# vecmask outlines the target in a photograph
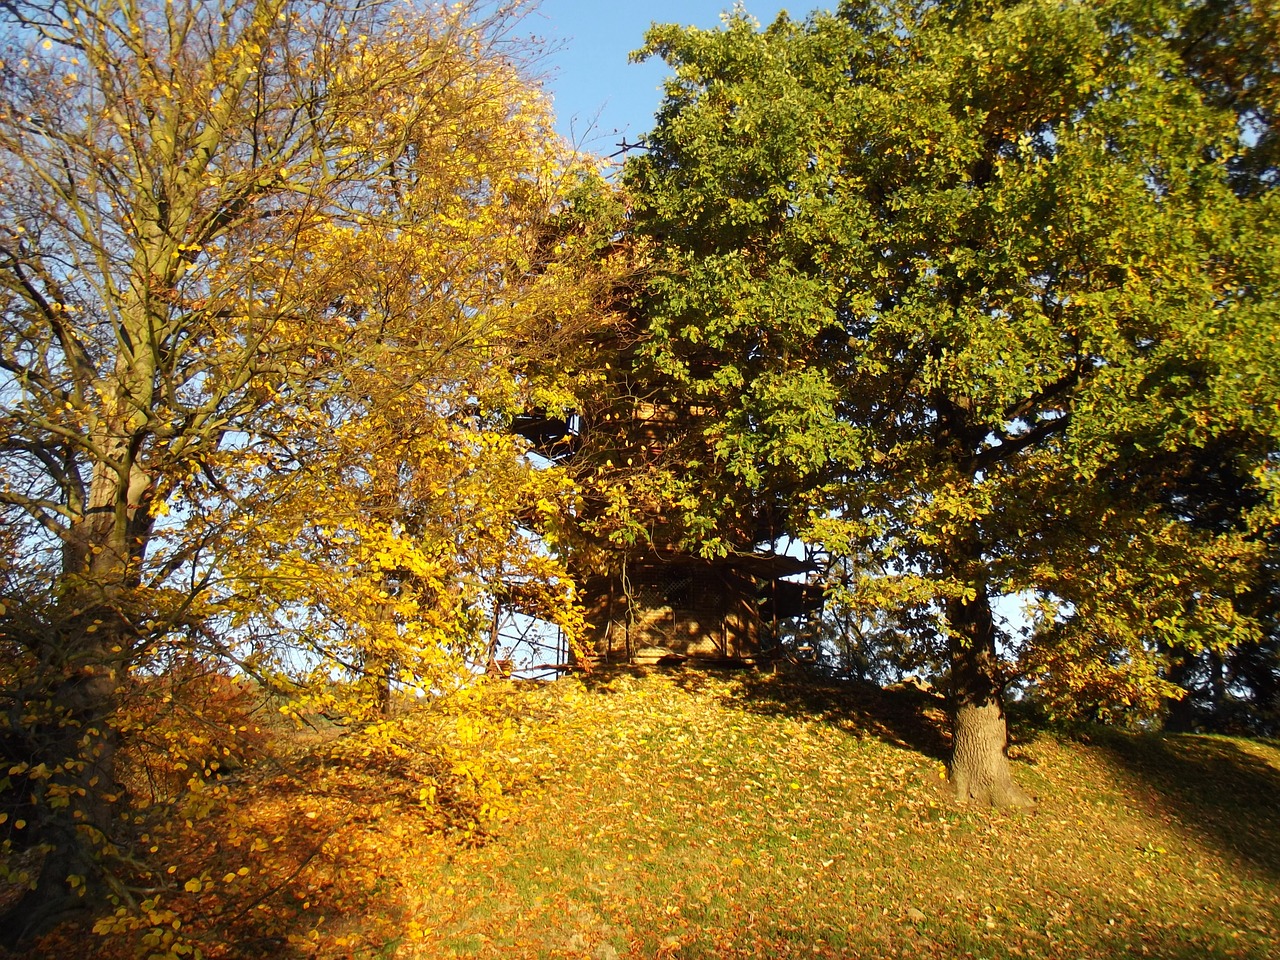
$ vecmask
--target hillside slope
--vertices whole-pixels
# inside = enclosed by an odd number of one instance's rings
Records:
[[[1274,957],[1280,935],[1280,750],[1252,742],[1226,738],[1134,736],[1101,730],[1089,744],[1044,734],[1029,736],[1015,748],[1017,777],[1041,801],[1030,814],[1012,815],[960,808],[944,792],[941,736],[916,713],[925,697],[812,691],[771,678],[722,678],[687,673],[572,680],[512,695],[524,745],[514,761],[537,771],[538,784],[488,842],[425,862],[416,880],[422,924],[417,943],[400,944],[409,956],[672,957]]]
[[[36,947],[31,956],[206,958],[316,957],[705,958],[1248,958],[1274,960],[1280,930],[1280,748],[1233,738],[1144,736],[1099,729],[1073,739],[1023,729],[1013,752],[1017,778],[1040,802],[1020,814],[960,807],[945,789],[943,717],[938,701],[923,692],[811,686],[761,674],[720,675],[677,670],[592,674],[540,685],[497,682],[360,730],[299,728],[262,759],[231,777],[193,778],[180,806],[138,812],[150,854],[133,883],[147,894],[109,917],[64,928]]]

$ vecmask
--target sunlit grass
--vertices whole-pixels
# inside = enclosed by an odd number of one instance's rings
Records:
[[[94,955],[119,960],[134,956],[293,957],[736,958],[754,957],[909,958],[1275,958],[1280,930],[1280,750],[1273,744],[1222,737],[1164,737],[1093,728],[1069,737],[1022,727],[1012,751],[1016,777],[1040,802],[1026,813],[960,807],[945,788],[945,719],[939,701],[920,691],[808,685],[775,676],[678,671],[594,674],[547,684],[493,683],[474,695],[410,706],[393,722],[314,735],[281,727],[272,751],[234,777],[197,784],[181,807],[155,809],[137,879],[155,891],[131,908],[58,931],[36,948],[36,956]]]
[[[1015,752],[1017,776],[1041,801],[1031,813],[1013,815],[958,807],[945,793],[936,741],[917,728],[913,743],[895,736],[894,699],[830,696],[816,718],[796,688],[764,679],[742,681],[681,673],[646,677],[623,675],[507,694],[523,725],[518,764],[535,773],[516,813],[480,846],[453,850],[423,864],[416,881],[425,933],[405,954],[550,957],[923,956],[1024,957],[1271,957],[1280,938],[1279,753],[1274,747],[1221,738],[1154,738],[1105,733],[1091,743],[1025,733]]]

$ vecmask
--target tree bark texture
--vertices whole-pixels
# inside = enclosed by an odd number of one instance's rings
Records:
[[[1169,661],[1166,677],[1170,682],[1181,687],[1186,691],[1181,698],[1165,698],[1165,714],[1164,729],[1168,732],[1176,732],[1180,733],[1193,732],[1195,728],[1195,709],[1189,686],[1192,672],[1193,660],[1186,651],[1172,651],[1167,654]]]
[[[100,905],[108,883],[107,863],[113,853],[121,791],[116,772],[120,667],[139,640],[130,607],[131,592],[139,585],[139,567],[153,528],[147,508],[152,488],[151,478],[136,462],[137,445],[120,438],[103,446],[116,456],[95,465],[87,504],[64,538],[61,579],[52,617],[36,629],[24,694],[29,716],[19,732],[30,770],[14,778],[20,790],[35,799],[36,819],[29,827],[31,843],[47,847],[34,887],[0,917],[0,944],[11,947],[41,933],[87,907]]]
[[[1007,754],[1008,736],[1003,700],[1003,680],[996,648],[994,623],[988,598],[983,588],[973,599],[953,599],[948,601],[953,703],[953,752],[950,772],[954,789],[961,800],[1003,807],[1023,807],[1035,802],[1014,783]]]
[[[0,917],[0,944],[10,948],[87,909],[98,907],[107,886],[103,858],[111,852],[118,793],[114,769],[119,738],[111,723],[119,688],[113,670],[104,664],[105,657],[90,655],[86,645],[80,652],[78,669],[69,664],[49,692],[50,719],[31,730],[32,757],[49,773],[46,779],[24,778],[20,783],[43,801],[37,804],[39,820],[30,826],[34,841],[48,848],[33,887]]]

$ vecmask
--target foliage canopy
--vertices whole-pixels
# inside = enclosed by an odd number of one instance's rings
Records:
[[[156,679],[230,664],[301,709],[364,717],[384,704],[390,683],[447,690],[475,642],[486,591],[505,577],[542,585],[550,617],[573,629],[572,594],[561,567],[516,531],[519,518],[552,516],[566,488],[554,471],[533,471],[505,429],[507,416],[555,385],[526,371],[598,319],[608,260],[578,204],[607,192],[589,162],[572,155],[552,132],[545,98],[523,76],[512,10],[254,0],[117,3],[104,0],[4,4],[3,94],[0,99],[0,498],[6,551],[0,571],[5,756],[17,762],[7,793],[38,809],[10,839],[50,847],[41,880],[15,918],[39,925],[72,891],[103,882],[99,856],[128,841],[115,756],[133,728],[128,705]]]
[[[783,16],[763,31],[739,11],[719,31],[654,27],[641,56],[662,56],[675,72],[646,151],[626,167],[638,232],[653,239],[659,266],[645,303],[654,369],[710,413],[702,434],[724,475],[696,478],[721,492],[687,500],[689,531],[717,529],[722,504],[749,500],[786,503],[787,531],[859,561],[854,602],[902,611],[914,657],[947,669],[956,703],[956,778],[963,792],[1008,799],[1000,693],[1013,678],[1036,675],[1055,704],[1082,699],[1104,711],[1172,693],[1159,668],[1168,649],[1220,649],[1257,640],[1260,627],[1242,599],[1275,542],[1277,423],[1277,229],[1274,14],[1248,4],[1031,2],[902,5],[852,2],[798,24]],[[991,603],[1008,595],[1034,596],[1034,627],[1025,637],[998,633]],[[1231,500],[1219,524],[1196,522],[1201,505]],[[989,759],[961,762],[971,748]]]

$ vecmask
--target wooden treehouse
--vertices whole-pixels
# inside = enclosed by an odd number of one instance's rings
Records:
[[[761,554],[708,559],[672,552],[627,558],[613,571],[584,576],[580,585],[587,622],[587,656],[602,663],[672,663],[687,660],[753,662],[776,648],[782,622],[804,615],[822,604],[819,588],[782,578],[809,571],[809,565],[793,556]]]
[[[777,654],[783,626],[822,607],[821,587],[794,579],[814,571],[814,565],[790,555],[744,550],[723,558],[705,559],[657,541],[643,548],[610,550],[588,570],[572,560],[587,623],[585,649],[574,654],[575,662],[584,657],[595,663],[636,664],[699,662],[753,662]],[[661,455],[685,420],[698,417],[696,408],[675,413],[670,406],[639,402],[620,416],[616,411],[600,418],[586,443],[587,426],[578,416],[565,420],[533,413],[516,418],[513,430],[530,441],[536,453],[560,463],[579,457],[627,463],[632,456],[651,458]],[[772,538],[762,534],[755,542],[771,542]],[[591,555],[601,556],[598,545]]]

